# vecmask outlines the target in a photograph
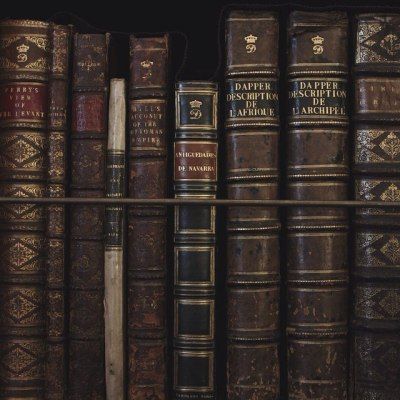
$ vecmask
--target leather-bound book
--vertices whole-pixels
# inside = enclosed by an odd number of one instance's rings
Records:
[[[287,210],[286,258],[287,262],[287,350],[288,399],[293,400],[308,399],[331,400],[346,400],[347,393],[348,270],[348,214],[345,208],[317,207],[292,207]],[[347,106],[348,66],[348,20],[346,14],[341,12],[292,12],[289,23],[288,83],[287,182],[287,198],[297,200],[344,200],[348,198],[348,110]]]
[[[279,341],[279,296],[280,288],[279,235],[280,225],[277,207],[229,207],[227,217],[227,291],[228,309],[227,390],[228,400],[279,400],[280,373],[278,349]],[[228,15],[226,23],[226,80],[225,103],[226,161],[227,197],[231,199],[265,200],[278,198],[278,152],[279,130],[278,69],[278,44],[279,24],[275,13],[263,11],[233,11]]]
[[[128,236],[128,400],[143,400],[147,399],[162,400],[166,398],[166,226],[166,208],[158,206],[137,206],[129,208]],[[165,198],[167,189],[167,97],[168,35],[142,38],[131,36],[130,41],[129,125],[129,196],[133,198]]]
[[[73,400],[105,399],[104,364],[104,311],[103,307],[104,285],[104,245],[103,240],[104,206],[96,205],[72,205],[70,212],[70,246],[69,297],[69,398]],[[75,34],[74,39],[72,98],[71,157],[71,174],[70,193],[72,197],[105,197],[105,164],[107,140],[108,88],[108,56],[109,34]]]
[[[66,269],[66,224],[65,205],[49,205],[47,209],[46,240],[46,314],[47,318],[46,329],[47,335],[45,373],[45,398],[50,400],[64,400],[66,392],[66,361],[67,357],[66,348],[66,289],[65,273]],[[65,197],[67,190],[67,162],[68,122],[69,63],[72,38],[71,27],[59,25],[51,25],[50,30],[51,47],[52,49],[49,82],[48,119],[48,155],[47,178],[47,196],[52,197]]]
[[[43,399],[44,393],[45,330],[44,289],[44,241],[45,217],[44,206],[29,204],[5,204],[0,207],[0,351],[0,392],[2,398],[13,399]],[[0,197],[45,197],[46,189],[46,166],[45,161],[47,116],[48,112],[48,78],[50,59],[50,48],[49,25],[44,22],[29,20],[3,20],[0,24]]]
[[[352,322],[352,381],[351,388],[354,400],[397,400],[400,395],[400,208],[388,208],[382,209],[365,207],[356,209],[354,243],[355,251]],[[355,88],[354,105],[355,132],[354,170],[355,182],[355,196],[356,200],[392,202],[400,200],[400,41],[399,36],[400,14],[364,14],[357,16],[356,42],[355,46],[356,50],[354,70]]]
[[[180,205],[175,207],[174,244],[174,358],[173,391],[175,400],[191,399],[196,400],[215,399],[215,267],[216,249],[215,245],[216,207],[208,205]],[[174,163],[174,190],[176,199],[215,199],[217,184],[217,119],[218,87],[216,83],[207,81],[183,81],[176,84]]]

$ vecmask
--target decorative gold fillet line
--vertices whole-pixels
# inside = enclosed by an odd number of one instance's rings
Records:
[[[288,236],[294,237],[313,236],[319,236],[317,237],[324,236],[330,237],[334,234],[336,236],[347,236],[348,234],[348,232],[334,232],[336,233],[328,232],[305,232],[303,233],[289,233]]]
[[[3,27],[27,27],[31,28],[32,27],[47,28],[49,27],[49,23],[43,21],[37,20],[18,20],[13,19],[9,20],[1,21],[0,26]]]
[[[277,343],[269,342],[268,343],[262,344],[257,344],[252,346],[252,348],[261,348],[276,347],[277,345]],[[231,339],[244,340],[265,340],[265,338],[243,338],[232,336]],[[248,345],[236,345],[233,347],[238,348],[248,349]],[[252,384],[251,387],[254,387]],[[265,387],[265,385],[261,386],[264,387]]]
[[[227,181],[235,180],[250,179],[264,179],[273,178],[275,179],[279,177],[279,175],[277,174],[271,174],[269,175],[248,175],[238,176],[226,177]]]
[[[288,226],[288,230],[310,230],[329,229],[348,229],[348,225],[331,225],[311,226],[304,226],[298,225],[300,226]],[[301,236],[303,235],[298,235]]]
[[[315,380],[299,379],[295,379],[291,377],[290,380],[291,382],[295,382],[307,384],[322,385],[337,385],[338,383],[342,384],[343,383],[343,379],[341,380]]]
[[[348,75],[348,72],[346,71],[334,70],[314,70],[310,71],[293,71],[287,74],[290,76],[293,76],[306,75],[310,74],[310,72],[321,75]]]
[[[333,133],[338,134],[342,134],[347,136],[349,133],[347,129],[343,129],[339,130],[340,129],[334,130],[336,129],[330,129],[328,133],[331,134]],[[307,130],[299,128],[292,129],[287,133],[292,134],[300,133],[303,134],[307,134],[311,133]],[[327,133],[326,129],[322,128],[320,129],[316,129],[312,131],[313,135],[314,133],[321,134],[325,134]]]
[[[306,125],[316,125],[320,126],[321,124],[328,125],[348,125],[348,122],[346,121],[330,121],[326,120],[328,121],[293,121],[289,122],[290,127],[291,126]]]
[[[279,136],[279,132],[277,131],[268,131],[264,132],[256,131],[247,131],[245,132],[227,132],[227,136],[229,137],[244,136],[274,136],[278,137]]]
[[[301,80],[302,81],[321,81],[322,79],[323,78],[313,77],[303,77],[301,78],[294,78],[287,80],[290,82],[297,82]],[[329,79],[329,81],[333,81],[347,83],[347,80],[344,78],[335,78],[333,77]],[[309,73],[310,73],[310,71],[306,71]],[[313,73],[315,72],[313,71],[312,71]]]
[[[174,350],[174,390],[183,392],[187,391],[200,392],[200,393],[212,391],[214,384],[213,380],[214,374],[213,368],[214,366],[214,353],[211,351],[192,351]],[[178,379],[177,369],[178,371],[178,361],[179,355],[191,357],[207,358],[209,361],[209,369],[208,367],[209,374],[208,378],[209,386],[203,387],[178,386],[177,377]]]
[[[290,287],[289,286],[288,291],[304,292],[309,292],[311,293],[316,292],[320,292],[333,291],[340,292],[347,291],[347,285],[343,287],[332,287],[328,286],[323,288],[308,288]],[[342,323],[332,323],[332,325],[342,325]],[[323,325],[325,324],[319,323],[315,324],[316,325]],[[302,324],[300,323],[295,324],[301,326]],[[330,324],[325,325],[330,327]],[[313,324],[315,323],[311,323],[309,324]]]
[[[260,75],[264,74],[268,75],[272,75],[276,76],[278,74],[274,71],[266,70],[255,70],[251,71],[240,71],[234,72],[236,71],[228,72],[228,76],[239,76],[256,75]],[[273,68],[278,68],[275,66],[270,66]],[[236,66],[238,65],[234,65],[232,66]]]
[[[328,177],[347,177],[350,175],[345,173],[341,174],[331,174],[325,173],[327,174],[288,174],[287,177],[290,178],[309,178]]]
[[[280,226],[272,226],[270,227],[263,227],[253,228],[255,227],[247,228],[228,228],[228,231],[232,232],[235,231],[261,231],[276,230],[280,229]]]
[[[245,235],[247,236],[241,235],[230,236],[226,239],[229,240],[253,240],[260,239],[267,240],[272,239],[276,240],[279,236],[278,234],[273,234],[275,235]]]
[[[335,269],[323,270],[325,269],[319,270],[297,270],[289,269],[286,271],[290,274],[322,274],[341,273],[347,273],[350,271],[346,269]]]
[[[247,18],[229,18],[225,21],[270,21],[277,22],[277,19],[273,17],[249,17]]]
[[[267,167],[263,168],[251,168],[253,169],[247,168],[236,168],[230,169],[229,168],[228,173],[235,172],[252,172],[271,171],[277,171],[277,168],[275,167]]]
[[[300,66],[341,66],[347,68],[347,65],[342,63],[297,63],[293,64],[290,64],[289,67]],[[310,71],[308,70],[304,72],[310,73],[315,71]]]
[[[182,246],[176,245],[174,251],[175,255],[174,264],[175,272],[174,277],[174,281],[175,285],[184,286],[210,286],[215,284],[215,246]],[[210,263],[209,267],[210,275],[210,281],[183,281],[178,279],[179,271],[179,265],[178,258],[180,252],[186,252],[184,251],[193,253],[204,252],[210,252]]]

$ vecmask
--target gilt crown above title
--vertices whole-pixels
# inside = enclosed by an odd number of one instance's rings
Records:
[[[311,39],[313,43],[313,44],[320,45],[323,43],[324,39],[324,38],[318,35],[316,36]]]
[[[29,50],[29,46],[25,44],[21,44],[20,46],[17,46],[17,51],[20,53],[25,53]]]
[[[202,104],[202,102],[198,100],[194,100],[190,102],[190,106],[193,108],[200,108]]]
[[[251,34],[249,35],[244,38],[246,42],[247,43],[249,44],[253,44],[257,41],[258,37]]]

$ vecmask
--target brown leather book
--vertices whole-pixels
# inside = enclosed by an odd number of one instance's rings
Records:
[[[128,400],[143,400],[147,399],[162,400],[166,398],[166,225],[166,208],[157,206],[150,207],[137,206],[129,208],[128,238]],[[129,127],[130,142],[129,149],[129,198],[162,198],[166,197],[167,181],[167,85],[168,53],[169,49],[168,36],[142,38],[131,36],[130,41]]]
[[[42,399],[44,395],[45,327],[44,292],[44,264],[43,260],[45,219],[44,206],[29,204],[5,204],[0,207],[0,246],[1,252],[0,275],[0,389],[2,398],[24,399]],[[46,189],[46,166],[45,161],[47,116],[48,112],[48,78],[50,59],[50,40],[48,23],[30,20],[4,20],[0,24],[0,197],[45,197]]]
[[[292,399],[347,400],[347,372],[348,288],[348,214],[345,208],[317,207],[292,207],[287,210],[286,256],[287,262],[287,328],[288,398]],[[287,177],[287,198],[297,200],[344,200],[348,198],[348,113],[347,102],[348,70],[348,20],[346,14],[341,12],[292,12],[289,23],[288,90]]]
[[[66,379],[67,375],[66,364],[67,359],[66,346],[66,339],[67,329],[65,308],[66,284],[65,278],[66,266],[66,211],[64,205],[49,205],[47,209],[46,240],[46,313],[47,317],[46,326],[47,335],[45,373],[45,398],[51,400],[64,400],[66,393]],[[71,27],[59,25],[51,25],[50,29],[51,49],[52,49],[49,81],[48,118],[48,155],[47,178],[47,197],[65,197],[67,190],[67,173],[68,113],[69,71],[69,63],[72,38]]]
[[[104,287],[104,245],[103,241],[104,207],[99,205],[72,205],[70,212],[70,249],[69,294],[69,398],[73,400],[105,399],[104,358],[104,311],[103,307]],[[71,159],[71,175],[70,192],[72,197],[105,197],[105,174],[107,137],[108,93],[108,50],[110,38],[108,34],[75,34],[74,39],[72,98]]]
[[[365,207],[356,210],[354,246],[355,250],[352,327],[352,377],[351,388],[354,400],[397,400],[400,395],[400,208],[377,209]],[[354,70],[355,84],[354,109],[355,129],[354,173],[355,179],[355,199],[365,201],[381,201],[385,202],[400,201],[400,125],[400,43],[399,38],[400,14],[365,14],[357,16],[356,53]]]
[[[175,207],[174,242],[174,355],[173,400],[216,400],[215,363],[215,313],[216,207],[207,205],[180,205]],[[214,199],[216,195],[218,173],[217,168],[218,145],[217,140],[217,123],[218,87],[216,83],[207,81],[182,81],[176,83],[175,102],[174,183],[175,197],[189,199]]]
[[[227,297],[228,302],[227,349],[227,399],[232,400],[276,400],[280,398],[279,335],[279,303],[280,281],[279,233],[280,225],[277,207],[229,207],[227,217]],[[279,25],[276,13],[262,11],[232,11],[226,19],[226,72],[225,110],[227,198],[237,200],[278,199],[278,153],[279,131],[278,62]]]

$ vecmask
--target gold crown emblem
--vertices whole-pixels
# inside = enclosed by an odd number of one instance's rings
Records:
[[[249,35],[244,38],[246,42],[247,43],[249,44],[253,44],[257,41],[258,37],[251,34]]]
[[[17,46],[17,51],[20,53],[25,53],[29,50],[29,46],[25,45],[27,44],[22,44],[19,46]]]
[[[323,44],[324,40],[324,38],[318,35],[316,36],[311,39],[313,43],[313,44],[318,45],[319,45]]]
[[[140,65],[144,68],[150,68],[154,63],[152,61],[148,60],[145,60],[141,62]]]
[[[202,102],[198,100],[194,100],[190,102],[191,109],[192,108],[200,108],[202,104]]]

